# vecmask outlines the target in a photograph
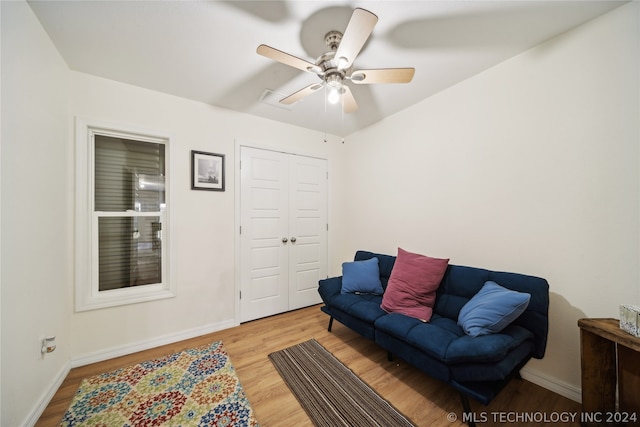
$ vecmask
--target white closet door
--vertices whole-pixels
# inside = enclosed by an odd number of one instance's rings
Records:
[[[327,160],[291,155],[289,165],[290,178],[289,197],[289,230],[290,234],[289,269],[290,284],[289,289],[289,310],[320,303],[321,299],[318,292],[318,281],[327,276]]]
[[[245,147],[241,147],[241,235],[240,239],[241,321],[248,321],[321,302],[317,289],[319,280],[327,275],[327,161],[321,159]]]
[[[241,147],[241,236],[240,241],[241,321],[247,321],[287,311],[289,306],[288,235],[288,157],[276,152]],[[288,243],[282,242],[285,237]]]

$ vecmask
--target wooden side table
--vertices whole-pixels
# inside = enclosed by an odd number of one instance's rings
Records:
[[[583,425],[601,425],[605,424],[640,425],[640,339],[622,330],[617,319],[586,319],[578,319],[581,335],[582,422]],[[616,390],[618,390],[619,406],[616,411]]]

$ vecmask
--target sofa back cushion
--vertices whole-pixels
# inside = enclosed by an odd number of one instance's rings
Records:
[[[395,256],[374,253],[372,252],[358,250],[355,255],[354,261],[361,261],[370,259],[374,257],[378,258],[378,265],[379,269],[380,279],[383,289],[387,290],[386,289],[396,258]]]

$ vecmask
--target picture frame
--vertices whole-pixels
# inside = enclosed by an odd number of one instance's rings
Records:
[[[225,191],[225,155],[222,154],[191,150],[191,190]]]

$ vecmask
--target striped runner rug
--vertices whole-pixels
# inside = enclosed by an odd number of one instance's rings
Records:
[[[284,349],[270,354],[270,359],[287,385],[298,400],[316,426],[321,427],[353,426],[374,427],[402,426],[415,427],[410,421],[379,395],[314,339]]]

